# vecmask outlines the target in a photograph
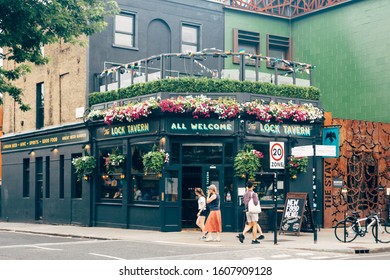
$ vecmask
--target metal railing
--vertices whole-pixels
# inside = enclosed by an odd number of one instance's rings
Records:
[[[293,61],[277,58],[251,54],[240,52],[236,53],[230,52],[226,52],[216,49],[206,49],[200,52],[190,53],[169,53],[157,55],[124,64],[111,62],[105,62],[105,68],[100,74],[96,76],[98,81],[98,91],[103,91],[114,90],[132,85],[138,83],[169,78],[192,77],[204,77],[216,79],[231,79],[243,81],[245,80],[267,82],[275,84],[291,84],[303,86],[312,86],[312,71],[315,67],[310,64]]]

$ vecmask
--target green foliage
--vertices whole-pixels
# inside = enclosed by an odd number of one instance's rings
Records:
[[[146,154],[143,156],[143,160],[144,172],[146,173],[150,172],[151,173],[161,173],[164,167],[164,163],[168,163],[169,159],[169,155],[163,150],[157,150],[157,146],[154,146],[152,151],[150,151]]]
[[[94,33],[102,31],[107,25],[104,19],[106,15],[118,13],[119,11],[116,1],[111,0],[107,1],[103,0],[49,0],[34,1],[14,0],[1,0],[0,5],[0,48],[4,49],[1,58],[5,60],[12,60],[19,63],[31,62],[38,65],[44,64],[48,62],[48,58],[43,57],[41,51],[41,46],[55,43],[62,39],[65,42],[85,44],[87,43],[79,39],[83,35],[89,36]],[[12,81],[16,80],[30,70],[27,66],[23,65],[13,70],[5,70],[0,67],[0,92],[10,94],[19,105],[21,110],[25,111],[29,109],[28,105],[23,104],[21,90],[12,85]]]
[[[75,168],[75,172],[77,176],[78,180],[80,180],[82,179],[84,175],[89,175],[93,173],[95,169],[96,165],[96,159],[92,156],[82,156],[84,157],[74,158],[72,161],[72,163]]]
[[[138,83],[125,88],[120,89],[116,91],[100,92],[92,93],[89,97],[89,101],[90,105],[93,105],[106,102],[160,92],[200,93],[215,92],[225,93],[230,92],[242,92],[267,95],[315,100],[319,100],[320,94],[319,89],[312,87],[302,87],[294,85],[276,85],[269,83],[245,81],[240,81],[224,79],[212,79],[202,78],[198,79],[194,78],[182,78],[178,79],[168,79],[153,81],[145,83]]]
[[[234,168],[237,176],[241,176],[242,177],[244,175],[248,177],[248,179],[254,179],[255,177],[255,172],[259,170],[261,168],[261,164],[260,159],[264,157],[263,156],[261,152],[254,150],[252,145],[248,144],[246,144],[243,149],[242,151],[238,152],[234,159]]]
[[[288,161],[286,167],[289,172],[290,176],[292,179],[296,179],[298,174],[298,173],[302,173],[307,171],[308,163],[308,157],[298,157],[290,156]]]
[[[112,174],[114,172],[115,168],[121,167],[124,163],[126,158],[122,153],[121,155],[119,149],[115,149],[113,153],[109,154],[108,153],[108,157],[105,157],[105,167],[108,174]]]

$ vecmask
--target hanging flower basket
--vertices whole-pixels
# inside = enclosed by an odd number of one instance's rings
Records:
[[[261,164],[260,159],[263,158],[263,154],[255,149],[254,150],[252,145],[248,144],[246,144],[243,149],[243,150],[238,153],[237,154],[234,159],[234,168],[237,176],[239,176],[242,178],[254,179],[255,175],[255,172],[259,170],[261,168]]]
[[[166,153],[163,149],[157,150],[155,146],[152,151],[149,152],[143,156],[143,160],[144,170],[145,174],[150,173],[156,173],[159,177],[159,174],[161,174],[164,167],[164,165],[169,163],[169,155],[170,154]]]
[[[290,178],[292,179],[296,179],[298,174],[300,173],[307,172],[308,162],[308,157],[298,157],[290,156],[287,163],[286,168],[289,172]]]
[[[105,160],[105,164],[106,172],[109,174],[113,173],[115,170],[122,167],[125,161],[125,156],[119,153],[119,150],[117,150],[113,153],[112,154],[108,154],[108,156],[104,158]]]
[[[77,176],[77,180],[81,180],[85,176],[89,177],[94,171],[96,167],[96,159],[92,156],[85,156],[81,157],[72,159],[72,163],[75,168],[75,173]]]

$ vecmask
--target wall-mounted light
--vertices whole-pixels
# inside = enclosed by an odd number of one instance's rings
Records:
[[[55,146],[51,148],[51,151],[55,153],[58,152],[58,146]]]
[[[125,178],[125,174],[123,173],[121,173],[120,176],[121,179],[124,179]]]
[[[90,145],[88,144],[86,144],[81,147],[86,151],[87,151],[88,154],[90,154]]]
[[[34,156],[35,154],[34,150],[31,150],[27,153],[31,156]]]
[[[107,174],[103,174],[102,177],[103,180],[107,180],[109,176]]]
[[[161,149],[167,150],[166,149],[166,137],[162,137],[159,141],[160,150]]]
[[[83,178],[85,181],[89,181],[89,175],[84,175]]]

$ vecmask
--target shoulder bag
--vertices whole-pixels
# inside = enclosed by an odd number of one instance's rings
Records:
[[[257,205],[254,204],[253,199],[253,193],[248,203],[248,212],[252,214],[257,214],[261,213],[262,209],[261,211],[260,200]]]

